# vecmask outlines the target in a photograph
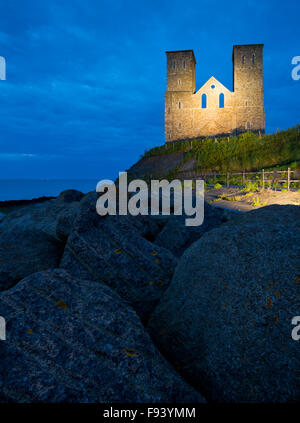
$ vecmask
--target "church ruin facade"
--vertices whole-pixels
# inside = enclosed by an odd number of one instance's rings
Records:
[[[264,133],[265,127],[264,95],[263,80],[263,44],[253,44],[249,45],[234,45],[232,57],[233,65],[233,92],[228,89],[212,76],[197,92],[195,85],[195,72],[196,62],[193,50],[175,51],[167,51],[167,90],[165,94],[165,141],[170,142],[198,137],[221,135],[238,134],[242,132],[249,131]]]

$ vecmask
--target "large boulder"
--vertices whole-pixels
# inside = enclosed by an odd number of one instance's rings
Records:
[[[12,230],[0,231],[0,291],[11,287],[25,277],[35,272],[48,269],[58,267],[63,250],[63,246],[61,242],[44,232],[34,229],[23,229],[20,227],[14,227]]]
[[[84,196],[85,195],[81,192],[77,190],[71,189],[63,191],[62,191],[56,200],[60,202],[70,203],[75,202],[79,202]]]
[[[90,194],[80,206],[79,215],[69,236],[60,267],[69,271],[72,275],[105,283],[118,292],[120,296],[128,300],[143,319],[147,318],[157,303],[170,281],[178,261],[169,250],[158,246],[150,242],[161,229],[160,223],[150,217],[142,216],[112,216],[100,217],[96,212],[94,195]]]
[[[164,226],[167,222],[170,216],[164,216],[160,215],[154,216],[149,216],[140,215],[129,219],[130,219],[130,224],[134,226],[141,236],[152,242],[153,242]],[[83,197],[79,204],[79,208],[78,212],[79,216],[77,227],[81,225],[80,221],[85,222],[86,218],[89,218],[89,214],[94,220],[96,213],[96,204],[100,194],[95,191],[91,191]],[[117,202],[117,208],[118,206],[118,200]]]
[[[177,367],[190,383],[204,393],[209,400],[225,402],[283,402],[300,400],[300,353],[299,344],[291,338],[292,327],[291,322],[293,317],[300,314],[300,286],[299,281],[300,233],[299,229],[300,209],[296,206],[270,206],[246,213],[240,217],[206,233],[185,252],[181,258],[170,285],[162,297],[149,322],[149,330],[156,343],[164,353]]]
[[[163,227],[162,231],[158,234],[154,241],[158,245],[170,249],[174,255],[179,256],[194,242],[200,238],[204,233],[222,224],[226,220],[223,210],[219,208],[215,208],[206,203],[205,202],[204,213],[204,220],[202,225],[196,226],[186,226],[185,222],[186,216],[171,216],[168,220],[167,224]]]
[[[80,403],[147,402],[204,402],[203,397],[181,379],[171,366],[156,349],[135,312],[113,291],[103,284],[77,279],[61,269],[34,274],[23,280],[16,286],[0,295],[0,315],[6,318],[6,341],[1,342],[0,357],[0,398],[5,401],[22,402],[75,402]]]
[[[79,208],[77,207],[72,207],[64,210],[57,216],[56,225],[56,234],[58,238],[64,242],[65,242],[72,231],[74,223],[75,222],[79,212]]]
[[[0,219],[0,231],[2,232],[16,228],[39,230],[52,236],[57,238],[56,231],[57,218],[63,211],[77,209],[79,206],[79,202],[66,203],[66,202],[54,200],[50,200],[42,203],[21,207],[9,213],[2,221]]]

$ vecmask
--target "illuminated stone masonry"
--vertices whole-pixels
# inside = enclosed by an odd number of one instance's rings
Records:
[[[167,58],[167,90],[165,94],[165,138],[166,142],[205,136],[237,134],[249,130],[264,133],[265,123],[263,77],[263,44],[255,44],[251,45],[234,45],[232,58],[233,64],[233,91],[229,90],[215,78],[211,77],[197,92],[195,88],[195,68],[196,62],[193,50],[177,51],[166,52]]]

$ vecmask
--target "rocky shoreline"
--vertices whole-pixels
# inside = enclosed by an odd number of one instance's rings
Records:
[[[2,208],[16,206],[22,206],[40,203],[51,200],[51,199],[55,199],[57,197],[48,197],[45,196],[36,198],[31,199],[15,200],[8,200],[0,201],[0,209]]]
[[[98,194],[94,191],[86,195],[74,190],[67,190],[54,199],[44,199],[15,210],[0,219],[0,315],[6,319],[6,341],[0,341],[0,402],[220,402],[296,402],[300,400],[299,369],[300,358],[299,345],[291,337],[291,318],[300,313],[299,224],[299,207],[274,205],[242,214],[232,213],[205,204],[204,225],[186,228],[183,216],[98,216],[95,209]]]

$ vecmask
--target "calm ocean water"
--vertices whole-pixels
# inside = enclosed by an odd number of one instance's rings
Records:
[[[6,180],[0,179],[0,201],[30,199],[46,196],[55,196],[59,195],[61,191],[68,189],[76,189],[84,193],[94,190],[99,180],[89,179],[79,180],[81,179],[58,179],[24,180]]]

